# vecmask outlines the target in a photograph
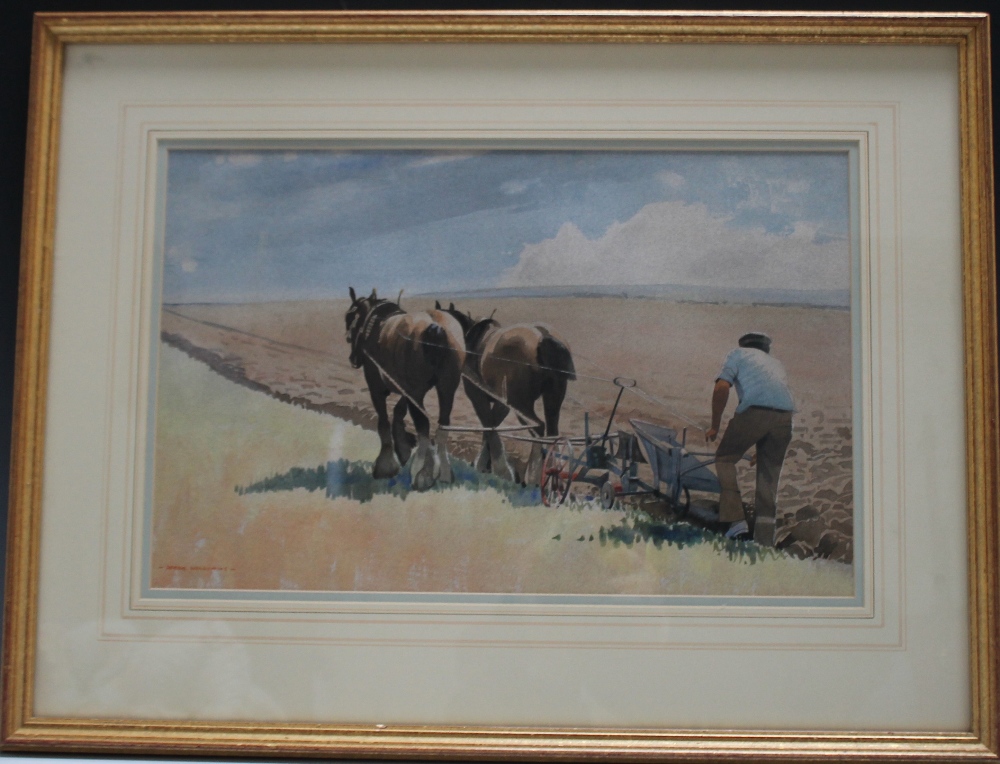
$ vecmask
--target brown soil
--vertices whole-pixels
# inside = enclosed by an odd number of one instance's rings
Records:
[[[560,430],[569,435],[583,435],[585,413],[589,413],[591,432],[604,430],[618,389],[610,380],[621,374],[637,379],[637,393],[626,392],[611,430],[627,429],[630,417],[688,430],[688,445],[699,450],[709,450],[697,425],[707,426],[712,385],[725,356],[745,330],[762,330],[774,337],[773,354],[785,363],[798,410],[779,490],[778,545],[794,554],[850,561],[853,556],[853,510],[850,321],[848,312],[813,308],[709,305],[622,298],[496,299],[464,302],[459,306],[477,316],[493,312],[503,324],[540,320],[554,329],[571,346],[578,374],[563,407]],[[374,430],[376,420],[361,371],[350,368],[343,321],[347,300],[322,302],[165,306],[161,315],[161,339],[200,360],[229,379],[298,406],[326,413]],[[450,437],[450,452],[470,461],[479,451],[479,435],[458,432]],[[455,402],[452,425],[479,426],[471,406],[461,392]],[[744,467],[741,477],[745,501],[753,501],[753,468]],[[403,300],[408,311],[430,307],[433,301]],[[528,447],[511,442],[516,461],[523,463]],[[425,405],[433,418],[437,404],[429,395]]]

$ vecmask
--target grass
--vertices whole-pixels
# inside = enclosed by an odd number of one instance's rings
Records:
[[[821,560],[798,560],[759,551],[747,542],[730,542],[686,523],[665,523],[638,508],[603,510],[588,502],[557,508],[541,507],[530,490],[475,473],[469,465],[455,464],[460,481],[454,486],[421,493],[408,491],[408,475],[376,485],[368,470],[379,446],[375,434],[323,415],[296,408],[229,382],[179,351],[161,346],[154,462],[151,575],[154,587],[283,590],[629,594],[846,596],[854,592],[850,567]],[[327,464],[332,462],[347,479],[328,496]]]
[[[750,541],[728,539],[716,532],[681,520],[666,521],[654,518],[639,508],[626,506],[619,509],[624,515],[619,522],[599,527],[596,538],[602,546],[608,545],[630,547],[635,544],[652,543],[655,548],[674,547],[678,549],[704,544],[731,560],[745,560],[751,564],[763,559],[786,558],[785,554],[773,549],[761,547]],[[376,495],[387,495],[405,499],[412,493],[410,474],[405,470],[393,478],[375,479],[372,475],[372,462],[339,459],[316,467],[293,467],[285,473],[274,475],[246,486],[235,486],[235,492],[240,495],[302,489],[309,491],[323,491],[330,499],[345,498],[363,503],[372,501]],[[475,492],[493,490],[502,496],[501,503],[516,507],[540,506],[541,497],[539,488],[526,486],[495,476],[481,473],[465,460],[452,459],[454,482],[450,484],[436,484],[431,490],[438,493],[451,491],[459,487]],[[562,511],[580,511],[584,505],[596,510],[596,503],[567,505]],[[594,534],[576,540],[595,540]],[[552,540],[562,540],[561,533]],[[337,477],[331,480],[331,469]]]
[[[309,491],[323,491],[330,499],[345,498],[365,503],[382,494],[404,499],[412,492],[410,473],[405,470],[395,477],[378,479],[372,477],[372,462],[339,459],[316,467],[294,467],[279,475],[273,475],[246,486],[236,486],[235,491],[241,496],[250,493],[269,493],[275,491],[291,491],[299,488]],[[752,565],[759,560],[788,557],[784,553],[746,541],[729,539],[708,529],[687,522],[657,520],[638,508],[626,506],[621,522],[598,528],[596,539],[603,545],[630,547],[634,544],[651,543],[659,550],[665,545],[679,549],[705,544],[731,560],[746,560]],[[492,475],[483,474],[465,460],[452,459],[453,484],[438,483],[430,490],[440,493],[460,487],[472,491],[494,490],[502,496],[501,503],[516,507],[531,507],[541,505],[541,491],[536,487],[526,486]],[[580,512],[582,505],[568,505],[565,510]],[[336,480],[330,481],[329,472],[331,463],[337,475]],[[594,541],[594,534],[579,537],[577,541]],[[563,540],[560,533],[553,541]]]
[[[293,467],[285,473],[274,475],[246,486],[238,486],[234,489],[239,494],[292,490],[296,488],[303,488],[309,491],[324,490],[329,498],[349,498],[363,503],[371,501],[375,495],[391,495],[405,500],[412,491],[410,472],[405,469],[394,478],[376,479],[372,476],[373,463],[369,461],[352,461],[342,458],[311,468]],[[540,488],[526,487],[493,475],[480,473],[467,461],[451,458],[454,480],[452,484],[437,483],[431,490],[438,493],[449,491],[458,486],[475,491],[491,490],[501,495],[504,502],[516,507],[540,505],[541,501]],[[330,480],[331,464],[337,478]]]

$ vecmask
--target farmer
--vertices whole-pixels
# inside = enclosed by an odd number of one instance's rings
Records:
[[[751,538],[762,546],[774,546],[775,540],[776,497],[780,472],[792,432],[792,414],[794,406],[782,363],[770,355],[771,338],[764,333],[752,332],[743,335],[738,341],[739,347],[729,353],[719,374],[713,391],[711,425],[706,432],[706,441],[714,441],[718,434],[722,416],[729,398],[730,388],[735,385],[739,401],[736,411],[729,423],[716,452],[716,469],[721,487],[719,513],[720,521],[731,523],[726,536],[732,538]],[[756,476],[756,498],[750,526],[744,511],[735,466],[751,446],[755,446]]]

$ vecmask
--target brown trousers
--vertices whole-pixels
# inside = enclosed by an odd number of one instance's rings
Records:
[[[732,417],[716,452],[716,471],[721,485],[720,504],[720,521],[733,522],[745,519],[735,465],[752,446],[756,446],[756,492],[753,530],[754,542],[766,546],[773,546],[775,541],[776,497],[780,473],[792,431],[792,412],[752,407]]]

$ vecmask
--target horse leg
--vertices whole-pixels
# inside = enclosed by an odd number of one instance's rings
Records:
[[[438,481],[445,483],[452,483],[454,479],[447,447],[448,433],[447,427],[450,426],[450,418],[458,385],[458,377],[453,382],[449,381],[439,380],[436,385],[439,407],[438,427],[435,435],[439,468]]]
[[[481,439],[481,448],[476,458],[475,467],[478,472],[483,473],[489,473],[491,468],[491,463],[488,437],[488,433],[484,432]]]
[[[490,401],[483,391],[466,380],[464,386],[468,398],[472,404],[478,419],[484,427],[488,427],[492,416],[491,411]],[[490,469],[490,455],[487,434],[485,431],[482,436],[480,452],[477,456],[475,464],[476,470],[481,473],[487,473]]]
[[[502,440],[497,432],[483,432],[481,449],[476,464],[477,471],[484,473],[491,472],[496,475],[512,481],[516,480],[515,472],[507,460]],[[476,392],[468,394],[481,423],[486,428],[494,428],[500,425],[509,413],[509,407],[492,399],[478,388],[471,388]],[[466,385],[467,394],[471,386]]]
[[[412,458],[410,468],[413,489],[419,491],[429,490],[434,484],[439,470],[438,457],[431,445],[429,429],[430,423],[426,415],[416,406],[411,402],[409,406],[412,419],[417,431],[417,441],[416,450]],[[423,395],[416,399],[422,404]]]
[[[540,482],[543,460],[542,447],[540,443],[533,443],[529,455],[525,470],[524,485],[534,485]]]
[[[561,409],[567,390],[568,383],[565,375],[555,375],[545,387],[542,394],[543,407],[545,420],[545,436],[554,437],[559,434],[559,422]]]
[[[392,423],[392,435],[396,455],[401,465],[405,465],[409,459],[416,441],[414,436],[405,429],[405,415],[409,404],[405,397],[401,397],[394,407]]]
[[[511,481],[516,481],[516,474],[514,469],[507,458],[505,448],[501,436],[495,432],[490,432],[488,435],[488,445],[491,463],[491,472],[495,475]]]
[[[490,431],[484,434],[485,445],[488,451],[490,471],[495,475],[511,481],[516,481],[515,471],[507,458],[502,438],[496,431]],[[509,412],[510,408],[498,402],[492,405],[492,416],[488,426],[497,428],[503,421]]]
[[[533,443],[528,457],[523,481],[525,485],[535,485],[540,481],[543,459],[541,443]],[[530,416],[532,421],[537,422],[539,421],[535,412],[535,401],[524,398],[518,401],[511,401],[516,410]],[[546,434],[544,425],[534,427],[531,431],[536,437],[541,438]]]
[[[393,477],[400,472],[400,464],[394,452],[390,420],[388,414],[387,403],[388,391],[383,384],[378,373],[370,374],[366,365],[365,372],[373,405],[376,411],[378,419],[377,429],[381,443],[381,448],[373,468],[373,477],[377,479]]]

